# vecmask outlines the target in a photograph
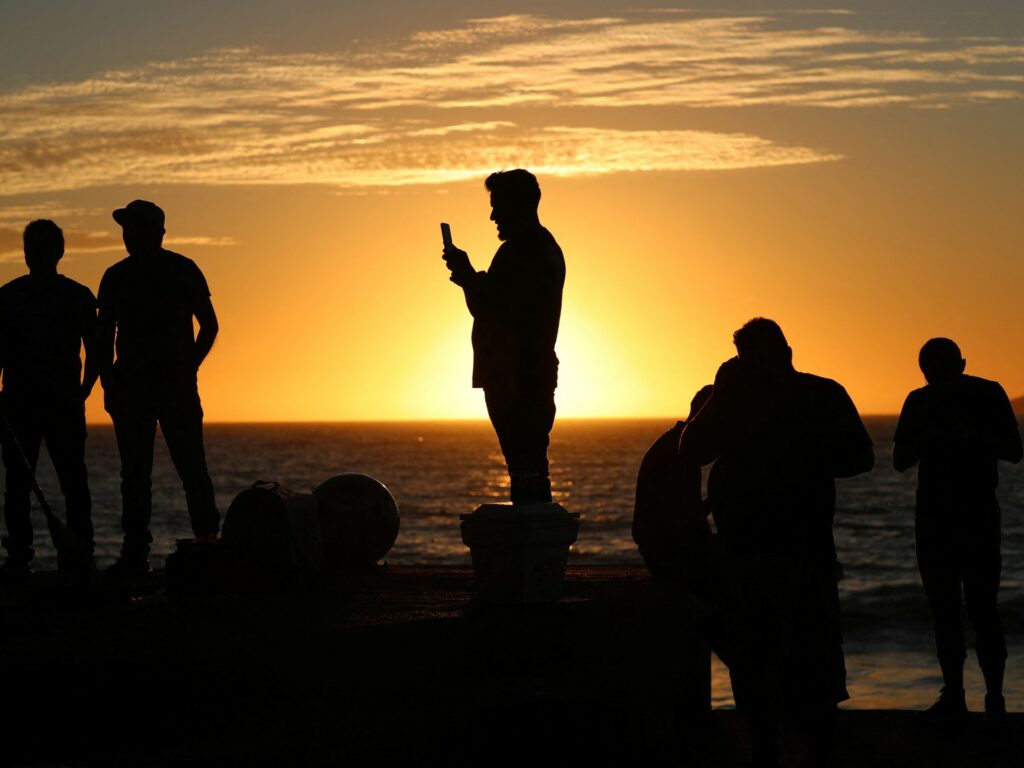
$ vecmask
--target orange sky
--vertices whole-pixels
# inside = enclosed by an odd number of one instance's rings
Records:
[[[482,181],[488,171],[521,165],[537,171],[543,190],[541,218],[564,247],[568,272],[558,353],[562,363],[557,401],[561,416],[683,416],[691,395],[731,353],[731,332],[753,315],[773,317],[787,331],[798,367],[844,383],[863,413],[897,412],[907,391],[921,384],[915,353],[926,338],[946,334],[961,343],[971,372],[1003,382],[1012,397],[1024,393],[1024,231],[1019,183],[1024,167],[1024,42],[1019,15],[928,23],[870,13],[658,13],[610,7],[585,17],[575,3],[564,14],[506,17],[498,3],[492,16],[450,14],[414,31],[370,23],[352,47],[239,39],[203,40],[156,60],[133,48],[119,61],[55,74],[31,72],[0,82],[0,108],[8,137],[0,154],[0,280],[20,275],[19,231],[30,218],[49,215],[69,233],[63,272],[95,289],[104,269],[121,256],[110,210],[138,197],[157,201],[166,210],[169,247],[195,259],[207,275],[223,330],[199,380],[208,420],[218,421],[482,418],[482,395],[470,389],[470,318],[440,259],[439,221],[451,222],[455,241],[483,269],[497,246]],[[99,392],[87,404],[90,420],[105,421]]]

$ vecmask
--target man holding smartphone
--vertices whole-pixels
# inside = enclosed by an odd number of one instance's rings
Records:
[[[552,501],[546,449],[555,414],[554,391],[557,385],[558,360],[554,349],[559,326],[565,271],[563,253],[551,233],[540,224],[537,211],[541,195],[536,177],[524,169],[492,173],[484,184],[490,195],[491,215],[502,243],[486,271],[475,271],[466,253],[446,240],[443,256],[451,273],[450,280],[463,289],[467,305],[474,319],[472,337],[474,354],[473,387],[484,389],[486,406],[510,473],[512,503],[542,503]]]

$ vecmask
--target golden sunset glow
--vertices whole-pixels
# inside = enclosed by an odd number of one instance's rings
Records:
[[[1024,393],[1024,258],[1024,229],[1019,182],[1024,161],[1024,34],[1017,13],[965,15],[957,24],[848,6],[819,11],[634,9],[603,4],[589,17],[554,4],[542,16],[488,3],[464,14],[439,11],[429,24],[333,10],[342,35],[330,43],[316,29],[326,19],[291,20],[277,37],[209,31],[177,46],[104,47],[98,27],[91,57],[51,69],[7,66],[0,82],[0,279],[22,274],[20,231],[32,217],[54,218],[65,230],[68,248],[61,271],[96,290],[102,272],[124,253],[111,211],[134,198],[152,199],[167,211],[167,247],[196,259],[208,278],[222,331],[199,379],[206,415],[212,421],[436,419],[484,417],[482,394],[470,388],[470,317],[440,258],[439,221],[451,222],[455,242],[483,270],[498,246],[482,181],[493,169],[527,167],[542,185],[541,218],[565,251],[568,272],[560,338],[559,415],[684,417],[691,396],[732,353],[731,332],[755,314],[778,319],[794,347],[796,367],[840,380],[864,413],[896,412],[908,390],[921,384],[915,356],[922,341],[941,334],[958,340],[974,373],[1002,381],[1012,396]],[[106,421],[98,390],[87,405],[90,420]]]

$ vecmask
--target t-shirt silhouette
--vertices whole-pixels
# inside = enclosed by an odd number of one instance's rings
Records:
[[[0,287],[0,362],[3,366],[3,388],[7,393],[39,400],[81,397],[81,351],[83,338],[91,332],[95,322],[96,299],[88,288],[60,274],[39,275],[27,274]]]
[[[194,381],[196,376],[195,341],[193,317],[198,306],[210,293],[206,280],[199,268],[192,260],[173,252],[162,249],[149,256],[130,256],[111,266],[105,273],[100,285],[98,300],[101,313],[113,318],[116,324],[116,365],[121,376],[164,381],[170,383]]]

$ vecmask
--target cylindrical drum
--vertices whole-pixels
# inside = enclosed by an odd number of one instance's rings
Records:
[[[397,539],[400,522],[398,506],[388,489],[380,482],[369,476],[355,473],[345,473],[329,478],[314,489],[320,525],[320,533],[325,569],[330,571],[362,569],[371,566],[386,555]]]

